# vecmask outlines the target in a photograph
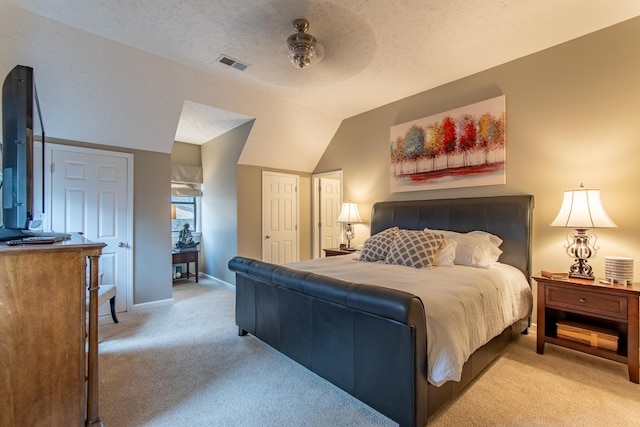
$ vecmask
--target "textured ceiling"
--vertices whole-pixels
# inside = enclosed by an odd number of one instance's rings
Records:
[[[253,119],[247,116],[185,100],[182,110],[175,136],[175,141],[187,142],[195,144],[203,144],[218,136],[227,132]]]
[[[387,0],[383,1],[355,0],[336,2],[313,0],[254,0],[250,3],[233,0],[91,0],[3,0],[7,3],[85,31],[201,70],[340,119],[346,118],[569,40],[640,15],[640,0]],[[310,23],[309,31],[325,46],[325,58],[313,67],[302,70],[294,68],[281,52],[281,45],[294,30],[291,22],[297,18],[306,18]],[[213,109],[204,111],[194,103],[185,104],[176,139],[197,143],[208,140],[218,118]],[[215,61],[222,53],[250,65],[244,72]],[[230,117],[219,111],[225,126],[250,119],[244,116]]]

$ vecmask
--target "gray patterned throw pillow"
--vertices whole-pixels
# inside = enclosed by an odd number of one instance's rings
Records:
[[[389,250],[389,252],[385,260],[385,264],[395,264],[418,268],[424,268],[432,266],[435,255],[444,238],[442,234],[433,233],[424,231],[412,230],[399,230],[395,239]]]
[[[365,240],[362,251],[360,255],[360,261],[373,262],[385,259],[391,245],[395,239],[398,232],[398,227],[392,227],[376,234]]]

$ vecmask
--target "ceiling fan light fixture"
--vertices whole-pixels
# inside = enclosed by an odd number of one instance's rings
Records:
[[[307,20],[303,19],[296,19],[293,24],[297,32],[288,37],[287,42],[288,52],[288,56],[292,64],[297,68],[305,68],[318,62],[324,57],[324,47],[317,41],[315,37],[308,33],[309,24]]]

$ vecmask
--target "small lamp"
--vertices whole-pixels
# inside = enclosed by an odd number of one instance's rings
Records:
[[[566,251],[569,256],[575,259],[575,263],[570,268],[568,276],[594,280],[592,268],[586,261],[600,249],[595,244],[598,238],[593,234],[586,234],[587,230],[593,228],[610,228],[617,227],[609,217],[602,205],[599,190],[591,189],[585,189],[581,183],[578,190],[565,191],[562,205],[556,219],[549,225],[554,226],[574,228],[577,234],[568,234]]]
[[[175,220],[177,216],[176,207],[175,205],[171,205],[171,219],[174,220]]]
[[[355,236],[354,231],[352,224],[357,223],[363,222],[359,214],[358,209],[356,203],[348,202],[350,203],[343,203],[341,211],[337,219],[337,223],[338,222],[346,224],[345,228],[344,235],[347,240],[347,249],[351,249],[350,242]]]

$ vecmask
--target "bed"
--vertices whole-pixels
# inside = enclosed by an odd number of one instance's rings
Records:
[[[236,322],[241,336],[250,333],[403,426],[425,426],[431,414],[460,392],[504,349],[515,335],[526,332],[530,322],[530,310],[472,353],[461,368],[460,381],[447,381],[437,387],[428,381],[427,332],[425,306],[421,298],[410,292],[350,280],[346,280],[286,266],[280,266],[242,257],[234,257],[229,263],[229,268],[236,273]],[[480,229],[502,238],[499,262],[516,268],[528,279],[531,275],[531,233],[533,197],[529,195],[411,201],[379,202],[372,207],[371,230],[372,236],[392,227],[409,230],[449,230],[464,233]]]

